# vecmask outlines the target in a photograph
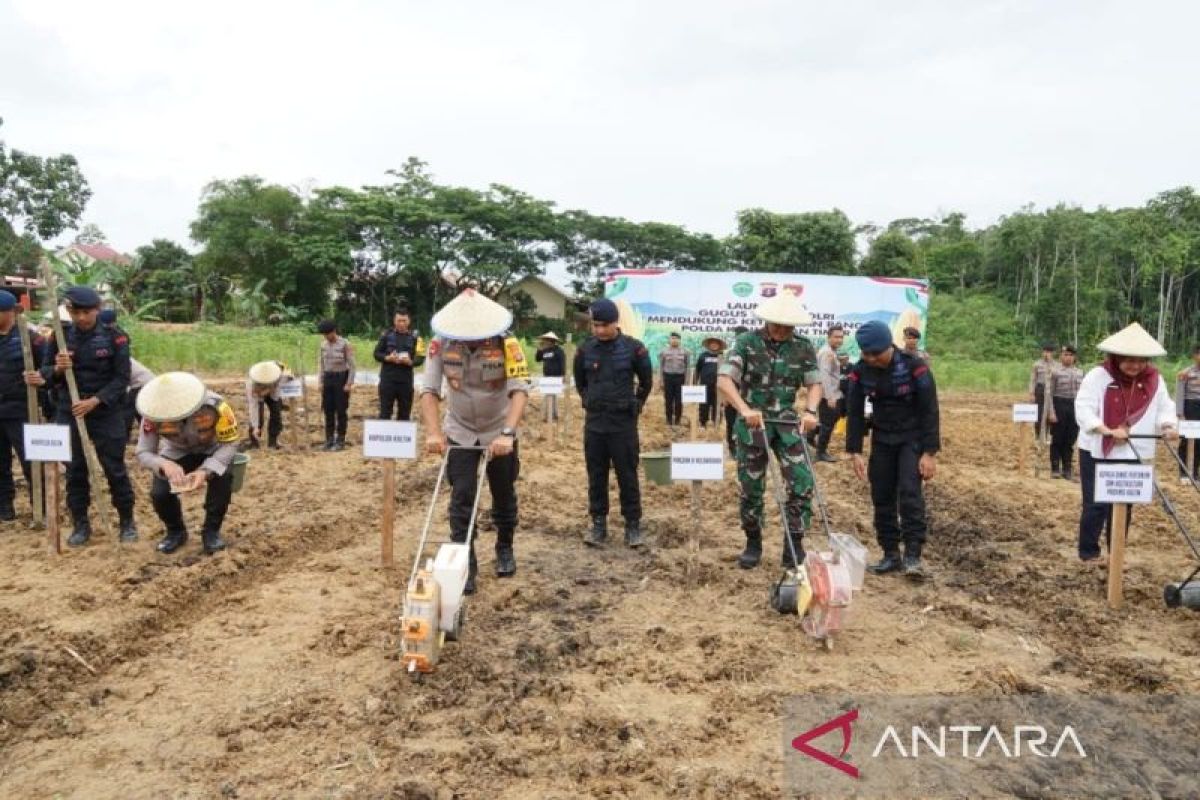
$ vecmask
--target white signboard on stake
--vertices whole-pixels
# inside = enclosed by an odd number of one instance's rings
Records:
[[[353,383],[357,385],[372,386],[378,385],[380,381],[380,377],[378,372],[364,371],[357,371],[354,376]]]
[[[1012,405],[1012,421],[1018,423],[1037,423],[1039,406],[1032,403],[1021,403]]]
[[[723,443],[672,443],[671,448],[671,480],[696,480],[719,481],[724,479]]]
[[[563,393],[563,377],[541,377],[538,381],[538,387],[541,393],[546,396],[561,396]]]
[[[1100,503],[1150,504],[1154,499],[1154,485],[1153,466],[1146,464],[1130,464],[1097,462],[1096,467],[1095,500]]]
[[[363,456],[369,458],[412,459],[417,458],[417,427],[415,422],[407,421],[377,420],[364,420]]]
[[[1180,420],[1179,425],[1179,432],[1180,436],[1186,439],[1200,439],[1200,420]]]
[[[279,387],[279,394],[282,399],[299,398],[303,396],[303,387],[299,380],[293,379],[282,382]]]
[[[71,462],[71,426],[50,424],[24,424],[24,449],[27,461],[48,462]]]
[[[692,404],[705,403],[707,399],[706,388],[704,385],[684,385],[682,388],[682,402],[685,404]]]

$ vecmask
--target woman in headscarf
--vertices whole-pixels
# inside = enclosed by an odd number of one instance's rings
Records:
[[[1075,411],[1080,430],[1078,441],[1082,495],[1082,511],[1079,526],[1078,555],[1083,562],[1101,559],[1100,533],[1111,529],[1111,504],[1094,502],[1096,462],[1126,463],[1152,462],[1156,453],[1155,443],[1135,437],[1162,435],[1169,439],[1177,438],[1177,415],[1163,378],[1150,361],[1166,354],[1165,349],[1136,322],[1100,342],[1097,348],[1107,355],[1103,364],[1094,368],[1084,377],[1075,401]]]

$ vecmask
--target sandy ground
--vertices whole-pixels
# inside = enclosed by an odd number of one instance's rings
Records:
[[[212,558],[199,555],[198,536],[169,558],[152,549],[161,531],[148,502],[146,476],[137,470],[141,543],[120,548],[109,531],[84,549],[53,557],[26,518],[0,527],[0,797],[128,798],[777,797],[781,790],[780,708],[784,697],[816,691],[997,694],[1046,691],[1184,693],[1200,692],[1200,614],[1163,608],[1161,584],[1183,577],[1189,554],[1161,510],[1139,509],[1130,545],[1125,607],[1115,612],[1105,606],[1103,572],[1073,558],[1079,485],[1018,472],[1006,397],[952,394],[943,399],[944,456],[929,494],[932,524],[927,556],[935,578],[923,586],[892,577],[870,579],[832,653],[824,651],[766,603],[781,545],[770,537],[763,568],[743,572],[733,563],[741,545],[734,480],[705,487],[698,553],[690,548],[689,487],[642,485],[650,547],[638,553],[615,543],[597,552],[581,545],[586,511],[578,413],[561,439],[533,425],[522,446],[517,576],[500,581],[492,576],[491,532],[482,533],[480,592],[471,599],[463,642],[448,645],[437,673],[417,683],[398,669],[398,615],[404,582],[437,467],[432,458],[400,465],[395,569],[379,566],[380,464],[359,456],[357,419],[372,412],[374,390],[355,392],[350,451],[254,453],[245,490],[236,495],[225,530],[232,548]],[[867,491],[844,462],[820,467],[836,527],[874,546]],[[667,443],[658,395],[643,420],[643,451]],[[1168,481],[1191,527],[1200,531],[1200,500]],[[186,504],[194,532],[201,512],[196,497]],[[242,410],[234,383],[226,394]]]

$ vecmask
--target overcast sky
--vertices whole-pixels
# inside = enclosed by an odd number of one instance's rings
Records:
[[[438,181],[476,187],[503,182],[568,208],[683,225],[722,236],[733,231],[737,209],[759,206],[781,212],[841,208],[856,223],[963,210],[977,226],[1026,204],[1137,205],[1160,190],[1200,182],[1200,51],[1195,42],[1200,5],[1187,2],[654,2],[519,2],[211,2],[203,3],[0,0],[0,136],[9,146],[41,154],[74,153],[95,193],[83,221],[96,223],[126,252],[161,236],[195,247],[186,234],[204,183],[248,173],[295,186],[375,183],[413,154],[427,161]]]

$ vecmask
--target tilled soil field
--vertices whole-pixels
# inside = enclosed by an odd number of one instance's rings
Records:
[[[734,562],[741,545],[732,463],[725,483],[705,486],[702,525],[691,524],[689,487],[642,484],[650,546],[638,553],[614,541],[599,551],[582,546],[587,500],[577,408],[562,438],[532,423],[522,443],[517,576],[493,578],[490,531],[481,534],[481,577],[462,642],[448,645],[437,673],[416,682],[399,669],[398,616],[402,592],[438,464],[429,457],[399,468],[395,569],[379,566],[380,464],[359,455],[359,419],[374,407],[374,390],[360,387],[354,395],[350,450],[257,452],[225,526],[231,549],[212,558],[199,555],[200,497],[185,501],[194,539],[172,557],[154,552],[160,529],[149,505],[145,472],[134,468],[142,542],[120,548],[109,531],[83,550],[48,556],[43,533],[30,530],[23,498],[18,499],[22,520],[0,526],[0,796],[107,798],[777,797],[781,790],[780,714],[785,697],[821,691],[875,693],[1200,693],[1200,614],[1163,608],[1162,583],[1181,578],[1190,557],[1172,525],[1158,508],[1137,509],[1128,553],[1125,607],[1113,612],[1105,603],[1104,572],[1074,559],[1079,484],[1017,472],[1008,398],[951,393],[943,398],[943,458],[928,494],[932,523],[927,559],[934,578],[922,585],[871,576],[832,652],[820,648],[767,604],[767,585],[778,575],[779,537],[771,536],[762,568],[742,572]],[[844,462],[819,468],[836,527],[874,546],[868,492]],[[659,395],[643,418],[643,451],[667,443]],[[1200,499],[1169,480],[1168,487],[1193,530],[1200,530]],[[217,382],[244,420],[239,382]]]

